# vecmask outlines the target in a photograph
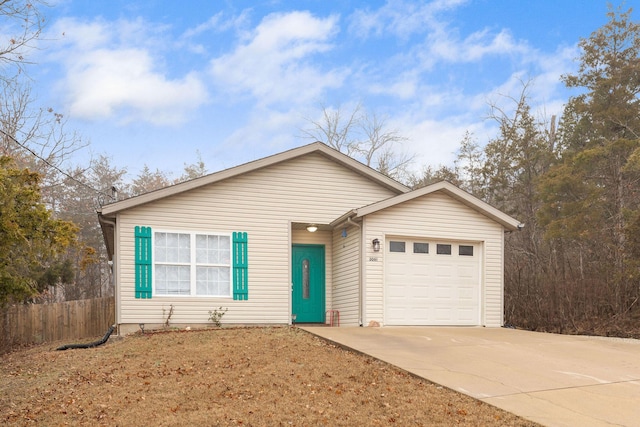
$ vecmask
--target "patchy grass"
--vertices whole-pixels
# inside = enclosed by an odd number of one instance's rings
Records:
[[[296,328],[236,328],[138,334],[92,349],[53,351],[59,344],[36,347],[4,355],[0,369],[0,422],[18,425],[188,425],[217,426],[240,425],[248,426],[359,425],[479,425],[532,426],[536,424],[472,398],[410,375],[383,362],[339,348]]]

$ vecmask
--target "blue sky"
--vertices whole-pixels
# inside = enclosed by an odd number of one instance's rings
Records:
[[[82,163],[92,154],[105,154],[135,177],[144,164],[179,176],[185,163],[193,163],[199,150],[210,173],[311,142],[301,137],[300,129],[310,127],[306,118],[319,119],[322,106],[347,110],[359,103],[370,112],[385,118],[389,129],[396,129],[409,139],[402,148],[416,155],[413,169],[452,163],[454,153],[467,130],[483,144],[496,132],[496,124],[487,119],[489,101],[510,108],[506,96],[519,96],[522,81],[530,80],[531,103],[541,119],[560,113],[569,94],[560,81],[560,75],[576,70],[577,42],[607,22],[607,1],[563,0],[310,1],[174,1],[164,0],[112,1],[58,0],[43,11],[47,17],[46,38],[30,58],[38,63],[29,69],[38,102],[65,114],[68,130],[76,130],[91,145],[73,160]]]

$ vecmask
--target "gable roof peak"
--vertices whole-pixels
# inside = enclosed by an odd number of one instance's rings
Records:
[[[387,188],[399,194],[407,192],[411,190],[401,183],[390,178],[322,142],[318,141],[301,146],[233,167],[209,174],[204,176],[139,195],[128,199],[111,203],[102,207],[100,213],[105,216],[116,213],[120,211],[138,206],[207,185],[238,176],[280,163],[314,153],[318,153]]]
[[[430,194],[438,192],[443,192],[467,206],[499,223],[509,231],[514,231],[519,230],[524,226],[519,221],[515,219],[464,190],[445,180],[444,180],[389,198],[355,210],[356,217],[362,217],[405,202]]]

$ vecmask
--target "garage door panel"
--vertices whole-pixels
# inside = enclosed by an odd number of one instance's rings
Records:
[[[457,275],[459,279],[465,279],[473,281],[477,278],[477,276],[476,272],[477,266],[466,266],[460,265],[462,266],[459,266],[457,271]]]
[[[429,297],[429,289],[427,285],[425,284],[420,284],[422,285],[418,286],[411,287],[410,291],[411,297],[415,298],[418,300],[427,300]]]
[[[449,264],[436,264],[434,269],[435,273],[435,277],[436,277],[440,279],[445,278],[443,279],[448,279],[451,277],[452,273],[452,266]]]
[[[450,303],[451,297],[451,289],[448,285],[444,284],[446,285],[439,285],[435,286],[435,296],[434,294],[435,299],[439,301],[443,301],[444,300],[447,304]]]
[[[409,316],[408,314],[407,318],[409,319],[428,320],[429,316],[428,310],[426,309],[413,309],[408,311]]]
[[[476,316],[477,314],[475,309],[470,308],[464,309],[466,308],[461,308],[459,309],[458,310],[458,317],[461,321],[470,322],[467,324],[472,324],[474,323],[471,323],[476,321]]]
[[[431,276],[428,271],[424,271],[424,268],[416,269],[415,268],[410,270],[410,274],[411,274],[415,277],[416,282],[425,284],[429,282],[431,280]]]
[[[435,320],[438,322],[448,322],[453,316],[452,317],[452,312],[453,310],[449,307],[442,307],[438,308],[435,308]]]
[[[390,238],[393,240],[405,241],[406,252],[385,252],[385,324],[393,325],[479,325],[480,301],[480,269],[477,245],[467,243],[463,245],[474,246],[473,256],[459,255],[458,243],[429,241],[429,253],[413,253],[414,242],[426,243],[424,239],[415,240]],[[440,255],[435,253],[438,242],[445,246],[451,245],[451,255]]]
[[[459,289],[458,292],[458,299],[463,303],[475,303],[475,295],[474,295],[476,291],[475,289]]]
[[[392,277],[397,280],[401,280],[402,278],[406,276],[407,266],[402,266],[394,265],[389,267],[390,272],[388,270],[387,275]]]
[[[405,299],[406,297],[405,287],[400,285],[389,285],[387,288],[387,293],[388,297],[393,298],[398,298]]]

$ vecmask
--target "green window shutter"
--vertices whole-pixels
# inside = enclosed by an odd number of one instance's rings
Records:
[[[233,232],[233,300],[248,300],[248,269],[247,250],[248,238],[246,232]]]
[[[150,299],[152,296],[152,260],[151,237],[151,228],[136,226],[135,229],[135,298]]]

